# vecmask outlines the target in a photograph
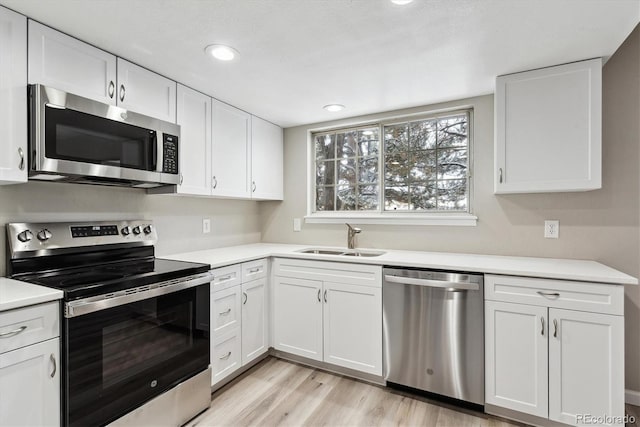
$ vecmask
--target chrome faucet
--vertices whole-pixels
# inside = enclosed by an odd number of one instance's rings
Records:
[[[356,234],[361,233],[362,230],[360,228],[354,227],[347,223],[346,222],[346,226],[348,227],[348,234],[347,243],[348,249],[355,249],[355,246]]]

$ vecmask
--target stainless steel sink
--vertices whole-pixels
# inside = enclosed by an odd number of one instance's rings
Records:
[[[298,251],[301,253],[309,254],[328,255],[344,256],[363,257],[374,257],[382,255],[386,252],[382,251],[354,250],[328,249],[309,248]]]

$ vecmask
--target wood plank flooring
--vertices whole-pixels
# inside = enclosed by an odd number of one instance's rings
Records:
[[[426,399],[282,360],[270,357],[212,395],[211,408],[189,423],[189,427],[222,426],[376,426],[504,427],[521,425],[484,414],[431,401]]]

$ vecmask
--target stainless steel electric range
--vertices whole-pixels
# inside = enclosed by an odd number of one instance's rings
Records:
[[[62,424],[69,426],[103,425],[124,420],[134,424],[149,424],[162,419],[162,424],[177,425],[187,421],[210,405],[210,370],[209,285],[211,278],[209,265],[154,258],[154,245],[157,240],[156,230],[150,221],[108,221],[76,223],[13,223],[7,225],[8,259],[7,267],[12,278],[65,291],[62,309]]]

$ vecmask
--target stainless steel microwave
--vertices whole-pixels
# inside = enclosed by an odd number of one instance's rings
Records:
[[[39,180],[86,183],[149,188],[180,183],[180,176],[178,156],[179,150],[180,129],[178,125],[135,113],[119,107],[106,104],[42,85],[28,85],[29,107],[29,178]]]

